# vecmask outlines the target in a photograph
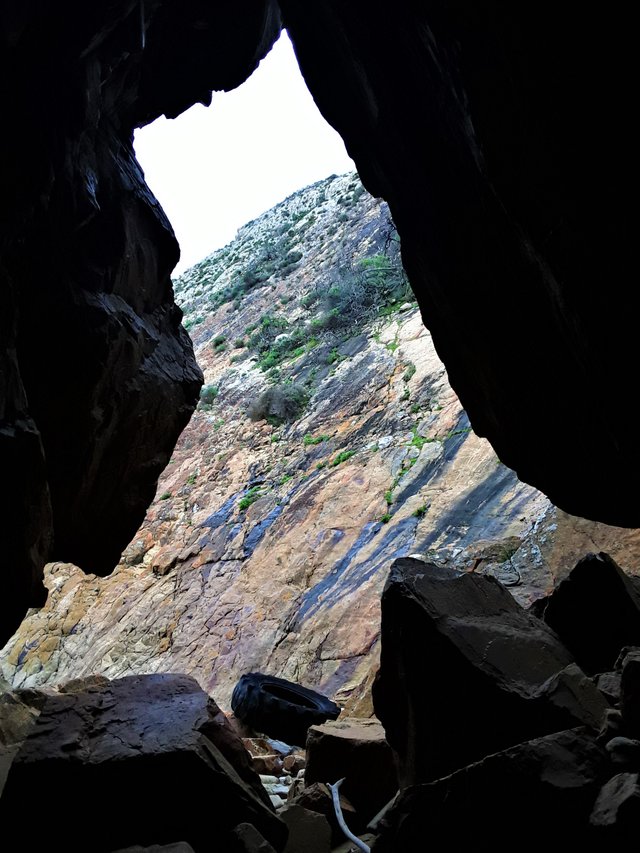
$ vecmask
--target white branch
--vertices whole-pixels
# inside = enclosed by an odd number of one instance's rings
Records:
[[[365,853],[370,853],[370,847],[350,831],[345,822],[342,812],[339,799],[339,789],[341,785],[346,779],[342,778],[333,785],[327,784],[332,794],[332,799],[337,820],[340,827],[346,837],[357,846],[357,848]]]

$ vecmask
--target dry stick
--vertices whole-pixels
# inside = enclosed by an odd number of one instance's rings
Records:
[[[342,778],[333,785],[327,784],[332,794],[332,799],[337,820],[340,827],[346,837],[357,846],[357,848],[365,853],[370,853],[370,847],[351,832],[345,822],[342,812],[339,800],[339,788],[346,778]]]

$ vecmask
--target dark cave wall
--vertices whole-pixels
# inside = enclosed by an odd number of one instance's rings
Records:
[[[501,460],[570,513],[618,525],[639,526],[640,517],[633,497],[640,467],[638,441],[620,422],[615,401],[625,399],[635,374],[634,337],[628,278],[633,267],[626,187],[636,172],[627,122],[634,51],[628,21],[574,4],[473,2],[341,2],[334,0],[313,4],[281,0],[284,22],[294,43],[303,74],[322,113],[341,134],[368,190],[388,200],[402,240],[404,263],[439,352],[476,432],[489,438]]]
[[[170,224],[145,183],[132,149],[133,128],[166,113],[174,116],[198,100],[209,103],[212,89],[233,88],[250,75],[279,32],[279,13],[272,2],[217,3],[157,1],[90,4],[69,0],[54,6],[44,2],[4,5],[0,19],[2,99],[5,127],[0,146],[0,224],[0,285],[2,342],[0,390],[0,436],[2,551],[0,565],[3,587],[0,621],[7,637],[30,607],[44,602],[41,571],[47,559],[67,560],[100,575],[111,571],[142,520],[177,438],[195,408],[202,378],[173,296],[170,275],[180,252]]]
[[[636,170],[629,129],[633,50],[629,21],[575,4],[472,2],[362,2],[281,0],[280,6],[311,92],[324,115],[341,133],[369,191],[388,200],[402,239],[404,261],[428,326],[476,432],[489,438],[502,460],[568,512],[620,525],[639,526],[634,491],[639,469],[639,445],[619,410],[635,380],[635,316],[629,303],[629,272],[633,269],[627,199]],[[195,102],[209,103],[211,90],[232,88],[248,77],[280,31],[279,7],[271,1],[117,0],[101,4],[31,2],[4,4],[0,12],[0,89],[5,127],[0,143],[0,326],[4,344],[0,362],[0,458],[3,480],[2,624],[14,628],[28,606],[41,602],[40,572],[45,559],[73,560],[89,571],[108,573],[141,520],[177,437],[195,405],[201,378],[172,297],[170,274],[179,253],[175,238],[132,156],[131,131],[162,113],[174,117]]]

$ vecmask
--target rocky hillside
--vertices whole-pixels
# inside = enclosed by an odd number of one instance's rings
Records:
[[[355,714],[370,714],[369,687],[378,662],[380,596],[392,559],[417,553],[462,570],[496,574],[525,605],[546,591],[588,550],[607,550],[625,569],[640,566],[638,534],[576,519],[557,511],[542,494],[521,482],[471,430],[422,321],[400,264],[398,239],[386,205],[367,194],[354,174],[327,179],[295,194],[239,231],[234,241],[195,266],[174,284],[205,380],[199,407],[179,442],[144,523],[110,578],[87,575],[68,563],[53,563],[46,572],[49,599],[44,609],[30,613],[0,656],[0,673],[16,686],[38,686],[92,673],[110,676],[175,671],[191,674],[226,708],[239,675],[259,669],[319,688]]]

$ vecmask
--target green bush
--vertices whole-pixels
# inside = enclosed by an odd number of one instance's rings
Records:
[[[258,363],[259,367],[266,372],[282,363],[286,359],[296,357],[300,355],[305,351],[305,346],[301,344],[305,336],[302,329],[295,329],[294,331],[274,341],[270,348],[263,354]]]
[[[406,368],[403,374],[403,378],[404,382],[409,382],[416,372],[416,365],[413,363],[409,363]]]
[[[314,437],[310,433],[306,433],[303,439],[303,443],[305,446],[316,445],[330,440],[331,436],[327,434],[322,434],[318,436]]]
[[[244,497],[240,500],[238,504],[240,511],[244,511],[256,501],[257,501],[260,496],[260,491],[258,486],[254,486],[247,491]]]
[[[217,386],[211,385],[206,385],[201,388],[200,394],[200,400],[203,404],[207,405],[211,405],[217,397],[219,390]]]
[[[330,463],[332,467],[334,467],[349,459],[354,455],[355,455],[355,451],[345,450],[338,453],[336,457]]]

